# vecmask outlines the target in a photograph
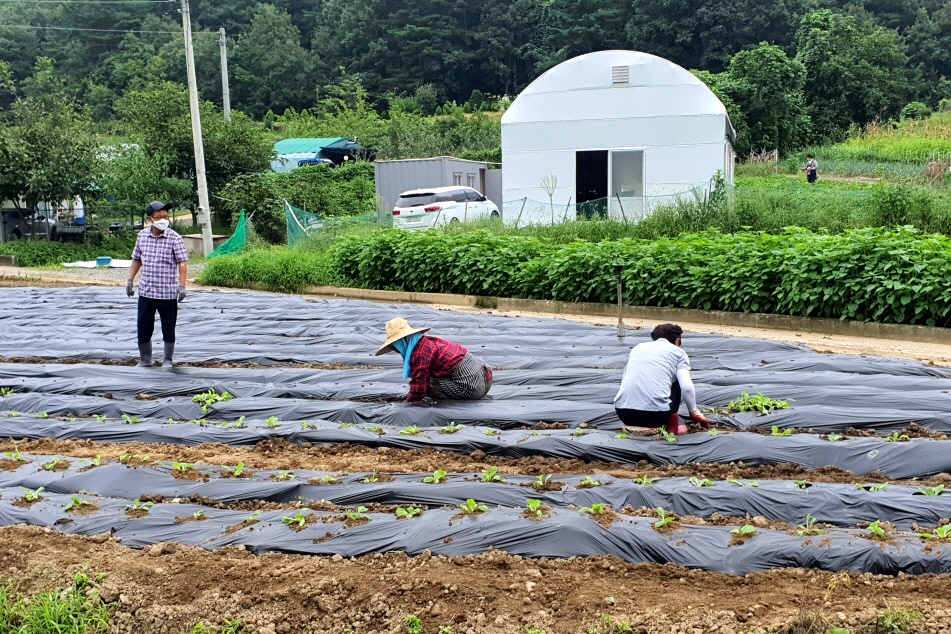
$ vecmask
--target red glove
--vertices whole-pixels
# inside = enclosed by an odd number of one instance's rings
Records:
[[[690,413],[690,419],[695,422],[701,425],[704,430],[709,430],[711,426],[711,422],[706,418],[698,411]]]

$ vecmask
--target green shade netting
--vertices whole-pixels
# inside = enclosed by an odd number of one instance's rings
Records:
[[[238,222],[232,235],[228,240],[212,252],[208,257],[211,258],[223,255],[228,255],[240,253],[247,245],[247,222],[245,212],[246,211],[242,210]]]
[[[288,245],[293,246],[305,238],[308,232],[319,229],[322,225],[322,217],[318,215],[302,210],[291,205],[285,200],[285,211],[287,231],[287,237]]]

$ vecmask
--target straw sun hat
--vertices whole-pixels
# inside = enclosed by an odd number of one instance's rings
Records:
[[[392,344],[396,341],[402,338],[415,333],[424,333],[430,330],[430,328],[412,328],[405,318],[397,317],[387,322],[385,328],[387,339],[375,355],[377,356],[393,351]]]

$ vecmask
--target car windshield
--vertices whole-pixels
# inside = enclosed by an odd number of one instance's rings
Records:
[[[396,204],[396,207],[410,207],[426,205],[435,202],[435,194],[432,192],[427,192],[411,193],[405,193],[400,196]]]

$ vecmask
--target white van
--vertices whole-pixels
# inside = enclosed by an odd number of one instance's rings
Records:
[[[477,191],[469,187],[451,186],[407,191],[401,194],[393,210],[393,226],[410,231],[424,231],[437,226],[475,220],[497,219],[501,217],[497,206]]]

